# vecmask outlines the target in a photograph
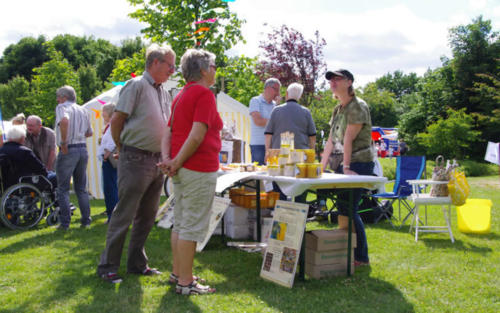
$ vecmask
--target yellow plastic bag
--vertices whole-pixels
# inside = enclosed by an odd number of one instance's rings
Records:
[[[448,185],[449,195],[454,206],[459,206],[465,203],[470,191],[470,188],[464,173],[455,169],[450,176],[450,181],[449,179]]]

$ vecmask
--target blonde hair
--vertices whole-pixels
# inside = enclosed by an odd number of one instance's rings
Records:
[[[20,113],[11,119],[11,123],[14,125],[23,125],[25,123],[26,119],[24,113]]]

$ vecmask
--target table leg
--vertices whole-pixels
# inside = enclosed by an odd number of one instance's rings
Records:
[[[448,214],[446,213],[446,209],[444,205],[442,205],[442,209],[443,213],[446,223],[447,227],[452,243],[454,243],[454,238],[452,233],[450,220],[451,216],[451,212],[450,205],[448,205]]]
[[[304,230],[304,234],[302,240],[300,252],[299,257],[299,280],[301,281],[305,281],[305,228]]]
[[[261,216],[260,197],[260,180],[256,180],[256,207],[257,215],[256,220],[257,226],[256,224],[257,234],[257,242],[261,242]]]
[[[351,258],[352,248],[351,250],[352,244],[352,233],[353,213],[353,189],[349,189],[349,200],[348,221],[348,231],[347,262],[347,276],[351,276]]]

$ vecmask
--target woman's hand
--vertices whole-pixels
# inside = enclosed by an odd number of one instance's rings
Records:
[[[350,170],[352,169],[344,168],[343,171],[345,175],[358,175],[358,173],[355,173],[357,172]]]
[[[178,170],[182,165],[179,165],[179,163],[176,159],[172,160],[171,159],[167,159],[157,164],[157,165],[163,173],[171,177],[176,175]]]

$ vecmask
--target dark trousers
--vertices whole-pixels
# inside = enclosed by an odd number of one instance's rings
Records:
[[[356,189],[352,189],[353,195],[353,201],[352,205],[353,209],[353,222],[355,226],[357,245],[354,251],[355,260],[362,262],[369,262],[367,239],[363,222],[358,212],[357,212],[363,191],[363,189],[358,188]],[[350,164],[350,169],[360,175],[373,175],[374,162],[356,162]],[[349,193],[345,190],[340,190],[338,197],[337,205],[340,215],[348,216],[349,202]],[[343,173],[341,165],[337,171]]]
[[[111,217],[113,211],[118,201],[118,194],[117,173],[117,169],[113,167],[109,161],[105,160],[102,163],[102,173],[103,189],[105,201],[106,209],[106,213],[109,221]]]
[[[258,162],[258,165],[264,165],[265,163],[265,145],[250,145],[251,154],[252,162]]]
[[[127,272],[141,272],[147,268],[148,260],[144,248],[145,242],[153,226],[158,208],[163,180],[163,175],[156,165],[160,160],[160,154],[149,154],[138,151],[126,150],[122,147],[119,158],[118,167],[118,191],[119,199],[115,209],[112,214],[106,236],[106,246],[101,256],[97,271],[99,275],[118,271],[123,247],[130,226],[133,222],[128,251]]]

